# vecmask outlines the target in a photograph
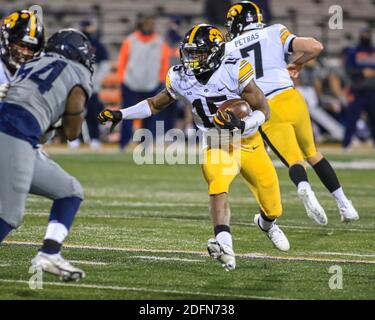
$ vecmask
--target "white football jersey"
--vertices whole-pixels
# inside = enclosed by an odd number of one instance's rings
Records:
[[[194,75],[187,75],[182,65],[178,65],[169,69],[166,80],[166,87],[171,96],[177,100],[182,99],[188,102],[192,107],[193,118],[196,125],[201,131],[206,131],[214,127],[213,118],[221,104],[227,100],[231,99],[240,98],[244,89],[254,77],[254,71],[252,65],[243,59],[238,59],[227,57],[213,74],[206,84],[201,84]]]
[[[0,85],[10,83],[12,77],[6,66],[0,56]]]
[[[228,42],[225,47],[226,55],[238,58],[244,58],[254,66],[257,86],[258,85],[268,98],[274,94],[282,91],[282,90],[293,86],[293,83],[286,68],[285,55],[291,53],[290,43],[296,36],[290,33],[286,27],[280,24],[276,24],[265,28],[248,31]]]

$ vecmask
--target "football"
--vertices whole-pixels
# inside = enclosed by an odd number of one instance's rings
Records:
[[[251,107],[249,105],[245,100],[241,99],[232,99],[225,101],[220,107],[217,112],[221,112],[224,117],[228,116],[226,112],[224,112],[229,110],[233,112],[235,116],[236,116],[240,119],[242,119],[250,115],[251,115],[252,111]]]

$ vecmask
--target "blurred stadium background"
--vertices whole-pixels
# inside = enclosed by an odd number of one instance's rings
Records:
[[[99,61],[102,65],[100,76],[96,79],[98,90],[98,98],[88,104],[87,126],[84,131],[83,141],[91,145],[92,149],[97,149],[107,142],[116,143],[120,141],[120,148],[126,147],[131,140],[131,130],[143,126],[139,121],[125,125],[110,136],[107,127],[96,128],[95,116],[103,106],[117,108],[136,102],[137,98],[133,96],[126,102],[129,92],[121,87],[124,71],[117,68],[125,69],[128,57],[120,54],[125,39],[149,19],[154,19],[156,32],[163,38],[168,48],[160,54],[168,56],[168,66],[178,63],[178,45],[182,36],[193,24],[207,22],[219,25],[223,24],[226,11],[231,1],[189,0],[182,1],[170,0],[83,0],[79,1],[71,0],[58,1],[54,0],[40,0],[36,3],[14,0],[1,0],[0,12],[2,17],[21,8],[29,8],[32,3],[42,6],[48,36],[60,28],[72,27],[89,30],[92,34],[97,46]],[[263,8],[267,23],[283,23],[294,33],[301,36],[312,36],[324,43],[325,49],[318,61],[313,61],[305,68],[296,84],[303,93],[308,101],[314,124],[314,133],[318,143],[335,143],[349,149],[353,146],[372,146],[371,129],[375,121],[375,102],[370,106],[351,106],[355,109],[362,108],[358,120],[353,118],[353,112],[348,110],[356,98],[351,87],[356,80],[347,63],[350,56],[358,45],[360,34],[366,33],[371,35],[375,28],[375,0],[302,0],[297,2],[286,0],[255,0]],[[165,114],[152,120],[168,120],[167,129],[174,127],[184,129],[192,125],[185,105],[177,105]],[[329,8],[333,5],[339,5],[343,8],[344,18],[343,29],[329,29],[328,22],[330,17]],[[157,87],[145,92],[146,96],[158,90],[162,84],[161,80]],[[160,80],[166,70],[164,65],[154,67],[160,69]],[[367,57],[375,67],[375,52]],[[75,148],[80,146],[79,140],[69,146]],[[142,124],[147,127],[153,127],[151,123]],[[368,96],[367,102],[375,97]],[[374,83],[375,74],[371,76]],[[58,138],[55,143],[61,142]]]

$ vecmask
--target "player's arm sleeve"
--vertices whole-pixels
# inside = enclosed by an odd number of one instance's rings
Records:
[[[288,28],[283,25],[280,24],[279,27],[279,32],[280,40],[283,46],[284,52],[284,53],[288,54],[293,52],[292,45],[293,40],[296,38],[296,35],[292,34],[288,29]]]
[[[255,73],[253,67],[250,63],[243,59],[239,61],[238,77],[237,75],[239,92],[242,93],[247,86],[255,77]]]

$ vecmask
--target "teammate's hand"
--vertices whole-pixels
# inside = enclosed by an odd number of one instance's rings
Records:
[[[6,96],[10,85],[7,83],[8,84],[4,84],[0,85],[0,101],[4,99]]]
[[[242,132],[241,133],[244,131],[245,127],[245,122],[239,119],[232,111],[228,110],[224,111],[218,111],[218,112],[214,117],[214,123],[218,128],[222,129],[226,129],[232,131],[236,130],[234,129],[238,129]]]
[[[106,109],[101,112],[100,113],[97,118],[100,124],[104,125],[107,121],[111,121],[112,123],[110,130],[111,134],[117,125],[122,119],[122,113],[119,111],[115,111],[107,109]]]
[[[303,66],[299,64],[297,64],[291,63],[293,64],[288,64],[287,69],[289,73],[289,75],[293,78],[298,78],[299,76],[300,70],[301,70]]]

